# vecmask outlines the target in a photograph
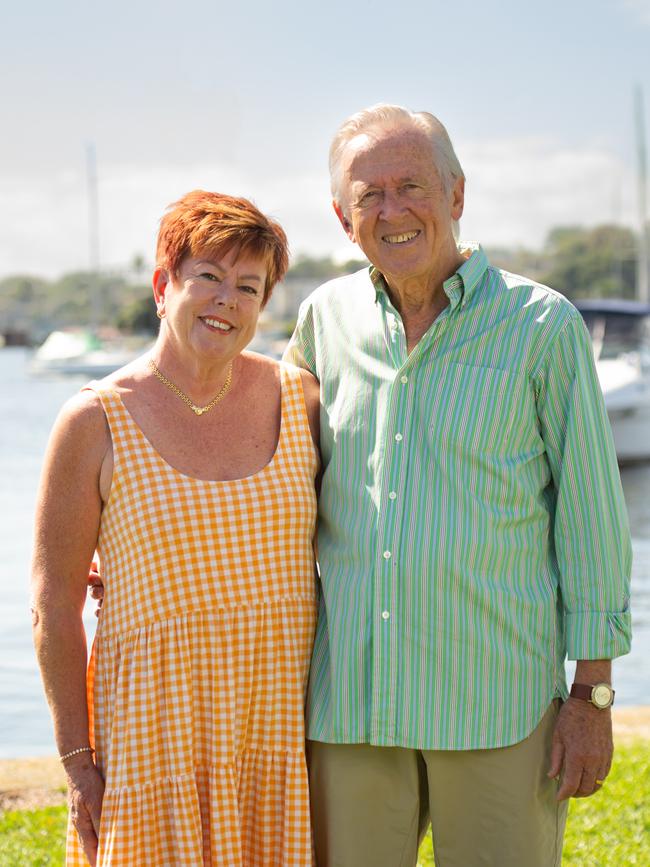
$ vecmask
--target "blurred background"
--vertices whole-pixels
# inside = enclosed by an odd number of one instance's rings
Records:
[[[650,704],[650,365],[650,311],[648,295],[647,119],[650,90],[650,0],[550,0],[535,7],[511,0],[455,6],[438,2],[330,2],[317,6],[290,0],[245,3],[115,0],[110,4],[32,1],[3,8],[0,49],[0,421],[0,758],[55,752],[33,655],[28,617],[28,571],[34,496],[47,435],[60,405],[88,379],[114,367],[152,343],[157,322],[149,288],[158,221],[168,203],[196,187],[247,196],[283,223],[292,245],[292,268],[266,311],[255,348],[278,356],[294,323],[299,303],[319,282],[363,265],[362,253],[345,238],[331,209],[327,168],[328,142],[348,114],[382,100],[434,112],[447,126],[468,179],[462,239],[481,242],[493,263],[552,286],[579,304],[593,338],[594,351],[619,454],[634,540],[633,612],[636,635],[632,654],[615,664],[617,703]]]

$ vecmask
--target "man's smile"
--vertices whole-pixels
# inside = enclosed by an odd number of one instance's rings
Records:
[[[390,244],[403,244],[415,238],[420,234],[420,230],[411,231],[397,234],[389,234],[381,236],[383,241]]]

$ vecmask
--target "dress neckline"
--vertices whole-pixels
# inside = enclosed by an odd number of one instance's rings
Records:
[[[204,479],[191,475],[180,470],[171,463],[157,450],[124,403],[120,394],[112,388],[110,392],[114,394],[132,426],[148,448],[164,466],[177,475],[196,483],[225,485],[231,483],[240,483],[252,480],[270,471],[280,454],[283,443],[287,410],[286,392],[288,379],[284,364],[280,364],[280,394],[281,400],[279,433],[274,451],[270,459],[260,470],[248,475],[232,479]]]

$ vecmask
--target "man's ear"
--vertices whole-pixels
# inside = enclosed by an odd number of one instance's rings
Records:
[[[169,271],[157,265],[153,273],[152,281],[153,293],[158,313],[163,317],[165,312],[165,293],[169,280]]]
[[[464,201],[465,179],[461,177],[455,181],[452,191],[451,210],[453,220],[460,220],[464,209]]]
[[[344,230],[351,241],[356,243],[353,227],[351,223],[345,215],[341,206],[336,200],[333,200],[332,204],[336,214]]]

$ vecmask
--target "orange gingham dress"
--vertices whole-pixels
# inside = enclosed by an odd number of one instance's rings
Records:
[[[105,588],[104,602],[89,665],[88,688],[91,739],[106,786],[101,820],[98,865],[183,865],[311,865],[313,861],[304,733],[304,699],[317,610],[313,541],[316,513],[314,482],[319,460],[310,435],[299,371],[281,365],[281,428],[275,456],[259,473],[234,481],[202,481],[175,470],[155,451],[114,391],[97,389],[110,426],[114,452],[114,470],[110,496],[102,515],[98,545]],[[67,865],[87,865],[74,828],[69,827]]]

